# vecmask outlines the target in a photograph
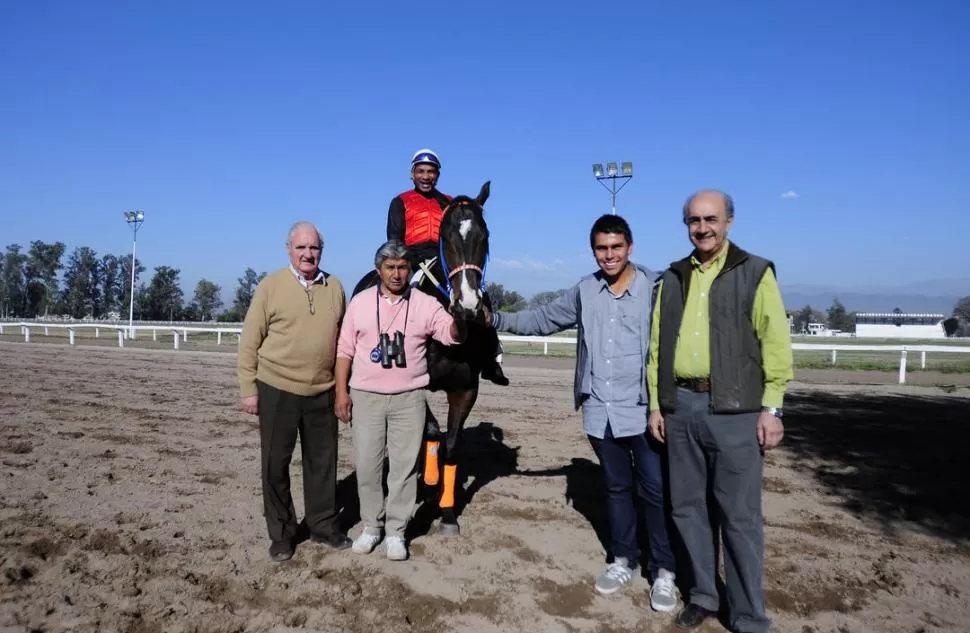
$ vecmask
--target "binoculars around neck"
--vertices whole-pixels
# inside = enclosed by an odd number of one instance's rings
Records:
[[[392,339],[388,333],[381,333],[379,342],[380,360],[382,367],[386,369],[391,368],[392,364],[396,364],[398,368],[403,368],[407,367],[404,345],[404,334],[400,331],[396,331]]]

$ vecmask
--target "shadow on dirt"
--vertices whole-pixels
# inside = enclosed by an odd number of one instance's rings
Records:
[[[570,505],[586,519],[594,530],[600,543],[606,551],[610,550],[610,532],[603,471],[600,465],[586,458],[577,458],[573,457],[569,464],[552,469],[520,471],[516,474],[526,477],[566,477],[566,488],[564,494],[566,503]]]
[[[455,510],[460,520],[463,510],[471,503],[478,492],[497,479],[515,474],[518,466],[518,447],[511,447],[505,443],[503,429],[490,422],[483,422],[477,425],[463,429],[460,443],[461,456],[458,461],[455,497]],[[434,523],[441,515],[438,505],[440,486],[425,486],[419,486],[419,506],[408,528],[408,535],[412,538],[429,534]],[[422,462],[418,472],[424,472]]]
[[[966,471],[967,452],[970,447],[970,400],[943,396],[832,394],[816,391],[809,394],[792,394],[786,397],[786,435],[783,446],[796,456],[795,467],[809,472],[853,513],[880,521],[886,533],[892,534],[900,521],[916,524],[929,533],[956,541],[965,539],[970,532],[970,488]]]

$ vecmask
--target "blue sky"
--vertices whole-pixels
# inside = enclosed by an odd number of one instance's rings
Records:
[[[635,177],[618,196],[617,209],[633,225],[636,260],[660,269],[690,247],[679,215],[682,202],[694,189],[719,186],[735,196],[738,213],[732,238],[744,247],[775,260],[783,285],[891,286],[929,279],[969,277],[961,185],[970,181],[970,3],[961,0],[730,2],[442,2],[45,2],[6,0],[0,8],[0,246],[38,239],[122,254],[132,246],[122,211],[143,208],[148,219],[139,234],[138,256],[148,268],[164,264],[180,268],[187,295],[202,276],[219,282],[228,294],[245,267],[270,271],[285,264],[285,231],[295,219],[314,220],[325,235],[324,266],[352,286],[383,239],[388,201],[409,186],[408,158],[419,146],[437,149],[445,164],[439,186],[445,193],[475,193],[487,178],[493,190],[486,209],[494,243],[489,277],[525,294],[569,285],[593,267],[587,232],[594,218],[610,209],[610,195],[591,177],[592,162],[634,161]]]

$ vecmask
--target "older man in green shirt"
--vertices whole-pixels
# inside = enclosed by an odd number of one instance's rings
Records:
[[[693,584],[676,622],[682,628],[693,629],[718,612],[716,535],[712,533],[712,515],[724,541],[728,617],[731,630],[744,633],[766,633],[769,629],[762,586],[763,534],[761,503],[763,452],[778,445],[783,437],[782,408],[786,385],[793,377],[791,343],[787,320],[772,262],[744,251],[726,239],[734,217],[734,202],[723,191],[703,190],[689,197],[682,211],[694,251],[688,257],[673,263],[663,276],[654,302],[648,372],[650,434],[668,446],[670,493],[673,519],[687,549]],[[715,507],[708,508],[710,490]]]

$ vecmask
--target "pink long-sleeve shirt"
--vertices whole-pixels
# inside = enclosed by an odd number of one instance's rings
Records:
[[[379,286],[359,292],[348,305],[338,340],[337,356],[352,359],[350,387],[357,390],[386,394],[400,393],[426,387],[430,383],[425,353],[429,336],[446,345],[451,345],[457,342],[451,335],[452,317],[434,298],[416,289],[411,289],[409,297],[391,304],[382,296],[378,296]],[[403,332],[407,367],[401,368],[395,362],[387,370],[379,362],[372,362],[371,353],[378,345],[380,332],[387,332],[393,341],[395,331]],[[378,329],[377,314],[380,310],[380,331]],[[408,319],[405,328],[405,313]]]

